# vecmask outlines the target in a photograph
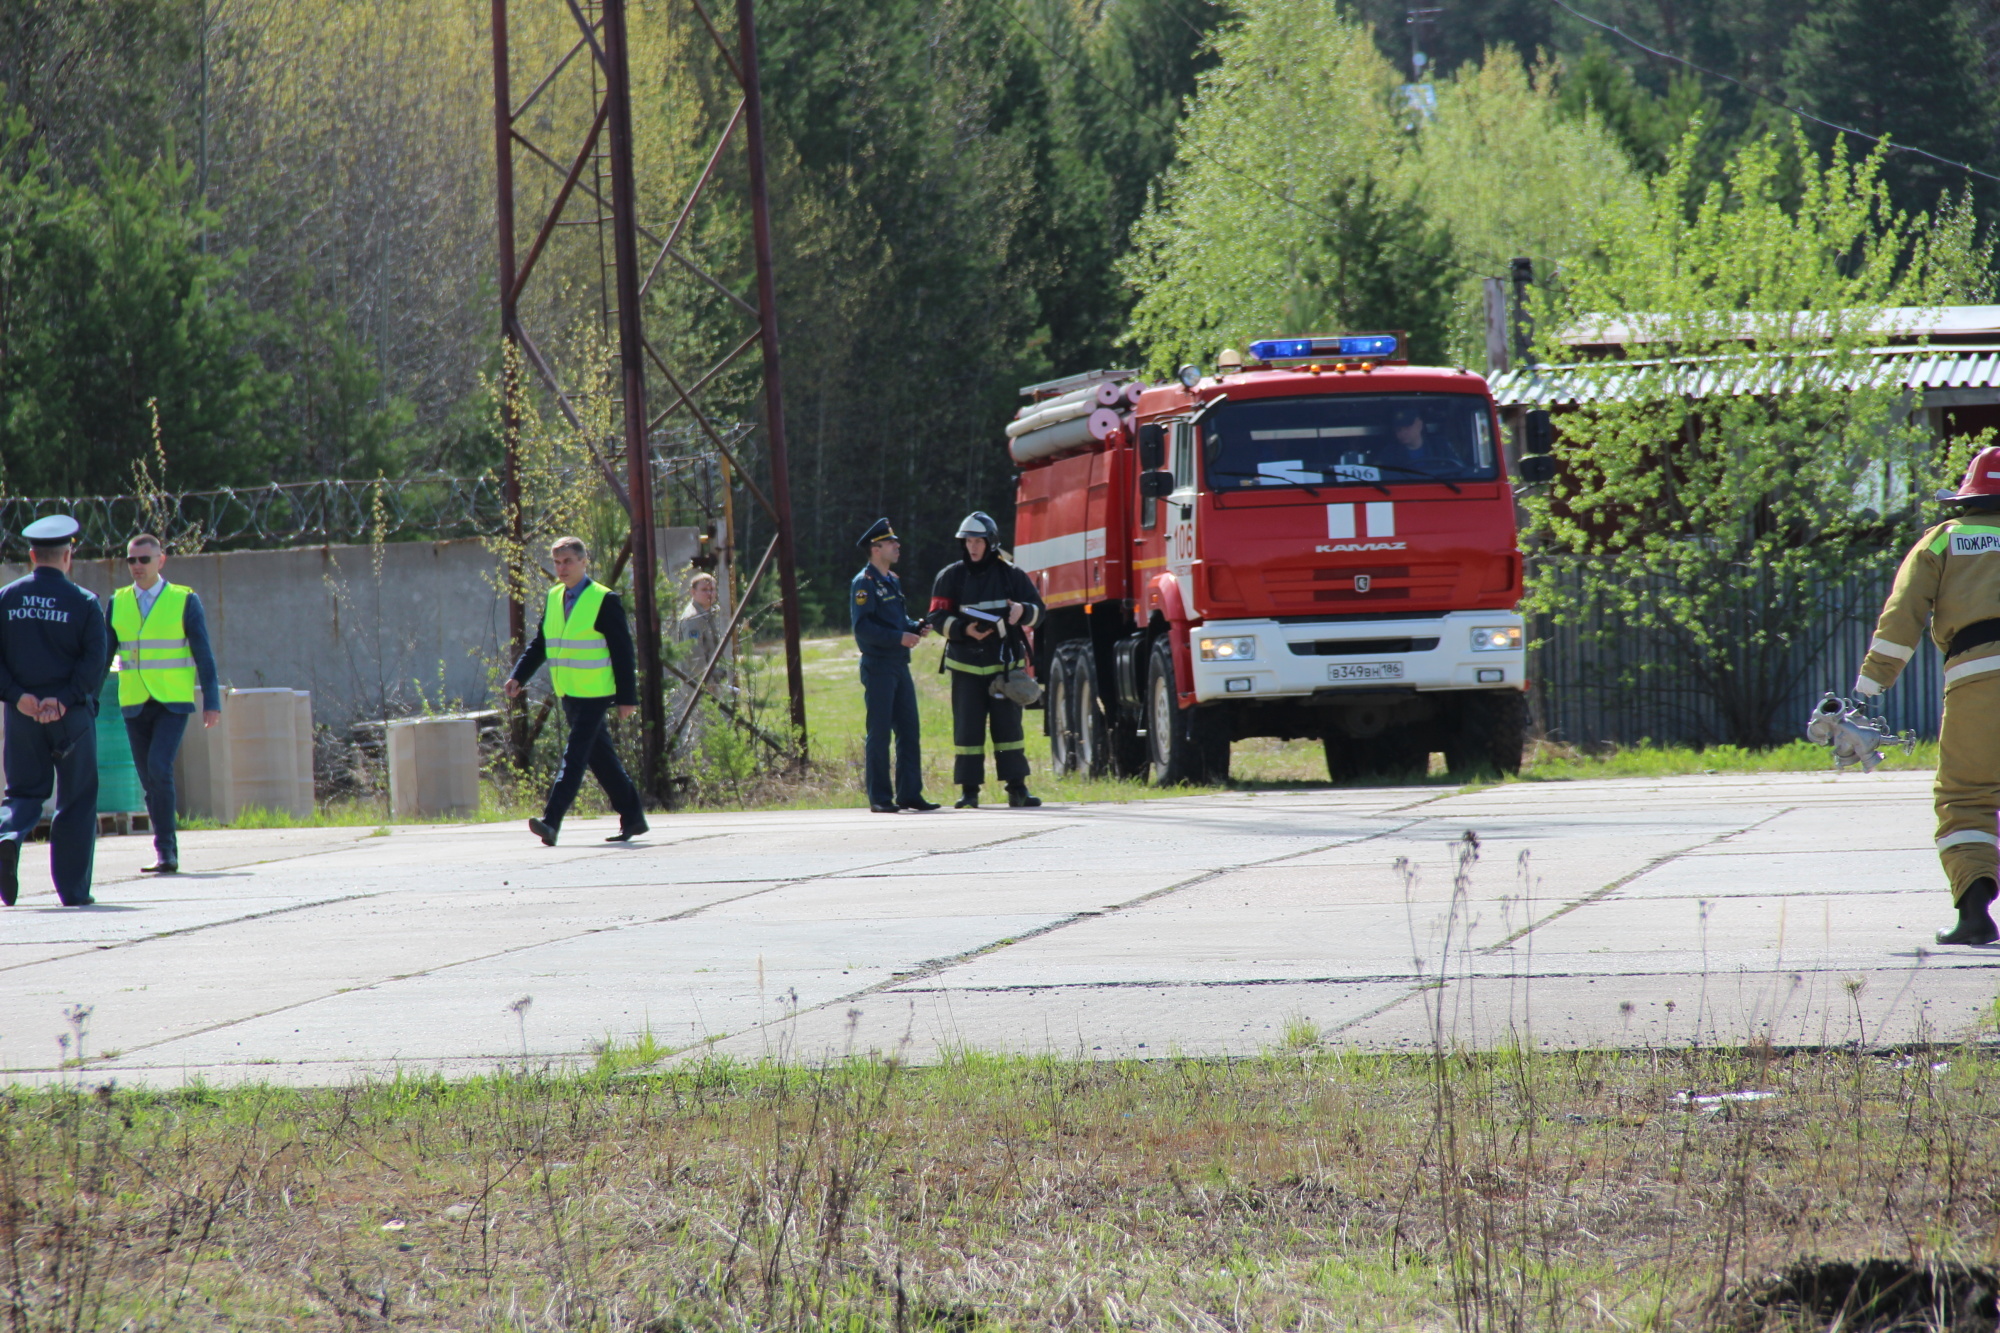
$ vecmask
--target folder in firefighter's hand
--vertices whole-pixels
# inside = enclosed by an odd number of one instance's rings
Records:
[[[1002,617],[998,615],[978,608],[961,606],[961,613],[972,618],[984,621],[990,624],[997,624],[1001,621]]]

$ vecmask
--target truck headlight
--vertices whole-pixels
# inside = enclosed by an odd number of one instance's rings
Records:
[[[1517,651],[1522,648],[1523,636],[1521,627],[1517,626],[1502,627],[1480,627],[1471,630],[1471,650],[1476,651]]]
[[[1199,640],[1199,654],[1202,661],[1232,661],[1253,660],[1256,655],[1256,642],[1254,636],[1205,638]]]

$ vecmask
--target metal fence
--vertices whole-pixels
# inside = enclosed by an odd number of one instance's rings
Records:
[[[1720,700],[1702,685],[1670,637],[1623,624],[1609,611],[1598,609],[1564,625],[1543,614],[1531,618],[1529,667],[1537,719],[1549,739],[1575,744],[1652,742],[1704,746],[1735,740]],[[1782,685],[1773,712],[1773,740],[1801,736],[1810,711],[1828,689],[1847,695],[1870,640],[1876,616],[1893,580],[1893,569],[1830,581],[1812,590],[1819,620],[1790,648],[1771,654],[1759,675]],[[1882,712],[1894,729],[1908,728],[1924,739],[1937,736],[1942,708],[1942,682],[1938,651],[1926,635],[1895,687],[1882,697]],[[1735,637],[1748,645],[1755,640],[1760,607],[1754,600],[1733,614]],[[1534,577],[1576,585],[1576,570],[1546,561]]]
[[[155,527],[171,540],[209,551],[309,544],[473,537],[499,530],[503,513],[499,483],[492,479],[436,476],[384,481],[325,480],[145,496],[0,497],[0,552],[16,558],[26,550],[19,531],[41,516],[67,513],[81,523],[80,554],[90,557],[119,554],[133,532]]]
[[[224,551],[332,544],[448,539],[494,535],[504,529],[505,513],[501,484],[494,475],[466,478],[430,474],[369,481],[332,479],[147,495],[52,497],[0,496],[0,559],[21,559],[28,549],[19,532],[40,517],[65,513],[80,521],[79,554],[90,558],[120,555],[132,534],[151,528],[183,550]],[[690,503],[706,512],[718,508],[699,483],[719,455],[687,427],[660,432],[653,463],[656,483],[674,504]],[[737,449],[753,428],[748,423],[713,423],[723,443]]]

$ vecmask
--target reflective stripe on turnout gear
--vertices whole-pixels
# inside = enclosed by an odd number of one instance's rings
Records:
[[[1991,516],[1966,515],[1945,520],[1923,533],[1904,555],[1875,626],[1859,673],[1882,687],[1892,686],[1915,655],[1911,648],[1922,643],[1926,633],[1947,658],[1952,644],[1964,631],[1994,617],[2000,605],[2000,524]],[[1947,675],[1947,684],[1983,673],[1975,669]],[[1950,671],[1971,664],[1954,659],[1945,664]]]
[[[992,675],[1000,673],[1007,668],[1008,663],[998,663],[990,665],[978,665],[962,662],[946,656],[943,664],[949,669],[974,675]]]
[[[1985,674],[2000,669],[2000,653],[1990,656],[1969,660],[1947,668],[1943,674],[1944,682],[1948,688],[1967,677]]]
[[[1990,671],[1965,679],[1946,692],[1934,785],[1937,824],[1934,833],[1939,859],[1957,901],[1977,879],[2000,874],[2000,847],[1996,847],[1996,815],[2000,813],[2000,671]],[[2000,657],[1979,660],[2000,667]]]

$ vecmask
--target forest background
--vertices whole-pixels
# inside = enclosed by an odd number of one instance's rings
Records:
[[[859,531],[885,513],[911,538],[904,565],[919,587],[953,554],[950,533],[966,510],[1007,511],[1013,481],[1000,434],[1024,383],[1100,366],[1143,365],[1158,373],[1251,335],[1364,327],[1408,327],[1422,356],[1479,367],[1479,281],[1526,254],[1545,272],[1587,262],[1691,132],[1698,147],[1681,180],[1692,205],[1745,146],[1794,122],[1754,92],[1990,170],[2000,159],[2000,0],[1594,0],[1590,15],[1748,85],[1701,78],[1607,37],[1550,0],[1451,0],[1416,17],[1392,0],[763,0],[760,5],[788,416],[809,620],[836,613]],[[122,493],[158,438],[177,489],[331,477],[481,474],[499,461],[489,384],[498,369],[487,5],[476,0],[0,0],[0,482],[14,495]],[[669,217],[730,109],[712,53],[682,7],[633,0],[635,116],[645,215]],[[562,235],[538,275],[530,321],[582,359],[603,316],[594,228]],[[668,356],[694,368],[743,335],[721,297],[680,276],[657,284],[650,313]],[[1889,156],[1883,174],[1898,207],[1935,213],[1948,191],[1983,225],[2000,214],[1992,184],[1908,153]],[[741,168],[730,167],[689,230],[688,249],[720,273],[749,274]],[[513,0],[517,66],[545,69],[567,44],[564,6]],[[711,410],[755,422],[761,391],[753,357],[717,384]],[[576,94],[540,101],[528,132],[573,144],[585,113]],[[1780,139],[1779,189],[1831,142],[1811,126],[1804,140]],[[1407,93],[1419,49],[1436,111],[1415,110]]]

